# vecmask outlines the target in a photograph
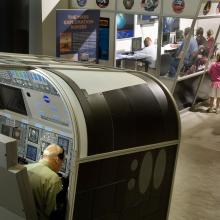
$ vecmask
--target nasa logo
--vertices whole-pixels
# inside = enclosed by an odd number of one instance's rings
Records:
[[[123,0],[124,7],[127,9],[131,9],[132,8],[134,4],[134,0]]]
[[[81,7],[85,6],[87,2],[87,0],[77,0],[77,4]]]
[[[43,99],[46,103],[50,103],[50,99],[46,94],[45,96],[44,94]]]
[[[96,3],[100,8],[104,8],[108,6],[109,2],[109,0],[96,0]]]
[[[157,8],[159,4],[159,0],[142,0],[141,7],[142,7],[147,11],[153,11]]]
[[[182,13],[185,7],[185,1],[183,0],[174,0],[172,4],[172,9],[173,7],[174,12],[180,14],[178,13]]]

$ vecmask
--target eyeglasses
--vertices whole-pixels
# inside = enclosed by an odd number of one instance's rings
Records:
[[[60,152],[58,155],[57,155],[60,160],[63,160],[65,155],[64,154],[64,149],[61,154]]]

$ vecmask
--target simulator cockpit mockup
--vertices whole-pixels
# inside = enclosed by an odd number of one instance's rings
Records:
[[[23,56],[16,55],[14,63],[0,66],[0,133],[13,138],[17,140],[18,161],[22,164],[31,163],[39,160],[44,149],[51,143],[55,143],[63,147],[65,151],[65,162],[61,170],[61,175],[69,181],[66,187],[67,194],[66,198],[65,219],[84,220],[94,219],[99,220],[107,219],[116,220],[130,220],[157,219],[164,220],[168,217],[169,206],[175,167],[180,139],[179,115],[173,99],[169,92],[161,83],[151,76],[145,73],[122,70],[94,65],[55,60],[48,58]],[[4,60],[13,59],[11,54],[4,55]],[[32,65],[28,65],[29,59],[39,61]]]

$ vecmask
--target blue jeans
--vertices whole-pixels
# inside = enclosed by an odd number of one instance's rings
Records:
[[[176,74],[177,69],[179,64],[180,59],[175,57],[172,57],[169,71],[169,77],[174,78]]]

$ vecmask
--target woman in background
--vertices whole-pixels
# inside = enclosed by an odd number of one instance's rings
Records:
[[[213,55],[214,48],[212,48],[214,43],[213,30],[209,29],[207,32],[207,47],[210,55],[211,53]]]
[[[216,63],[215,61],[210,67],[209,72],[208,72],[211,78],[211,84],[210,101],[210,109],[209,107],[208,112],[215,112],[214,105],[214,101],[216,97],[216,114],[220,113],[220,107],[219,109],[220,101],[220,53],[217,53]]]

